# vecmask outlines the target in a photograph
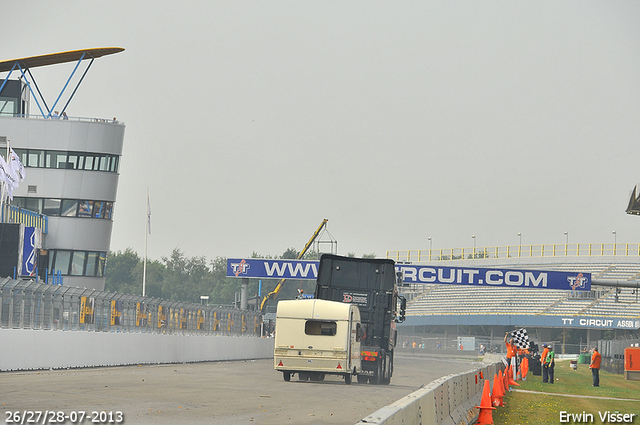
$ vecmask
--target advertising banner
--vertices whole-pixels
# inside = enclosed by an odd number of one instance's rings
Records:
[[[122,325],[123,302],[121,301],[112,300],[111,303],[110,326],[117,326]]]
[[[516,287],[536,289],[553,289],[583,291],[589,291],[591,287],[591,273],[549,271],[541,270],[530,270],[495,268],[456,267],[424,265],[396,264],[396,271],[402,272],[404,284],[440,284],[469,285],[483,287]],[[257,278],[264,279],[271,278],[302,279],[317,280],[319,261],[255,259],[227,259],[227,277]]]
[[[81,297],[80,309],[80,313],[79,324],[94,324],[94,311],[95,299],[90,297]]]
[[[607,330],[624,329],[635,330],[640,329],[640,318],[631,318],[608,316],[593,317],[587,316],[548,316],[520,314],[499,315],[483,314],[468,314],[466,315],[437,315],[407,316],[407,320],[398,326],[453,325],[513,326],[567,328],[578,329],[600,329]]]
[[[317,279],[318,267],[319,261],[284,260],[247,259],[227,259],[227,277],[262,278],[271,278],[278,279],[282,278],[293,279],[309,279],[313,280]]]
[[[553,289],[583,291],[589,291],[591,287],[591,273],[567,272],[536,270],[500,269],[496,268],[445,267],[397,264],[395,270],[403,272],[403,283],[423,283],[465,285],[493,287],[514,287],[538,289]]]
[[[167,318],[166,316],[167,312],[167,308],[163,306],[159,306],[158,309],[158,313],[157,324],[158,328],[166,328],[167,324]]]
[[[147,326],[147,316],[146,305],[143,303],[138,302],[136,305],[136,326],[140,326],[144,327]]]
[[[197,328],[198,330],[202,330],[204,326],[205,316],[204,317],[205,314],[206,313],[201,310],[198,310],[197,313]]]
[[[190,312],[186,309],[182,308],[180,310],[180,329],[182,330],[186,330],[187,328],[187,320],[189,313]]]
[[[24,237],[22,261],[22,276],[36,276],[37,260],[37,256],[38,250],[43,247],[41,243],[42,237],[42,232],[40,228],[32,227],[24,227]]]

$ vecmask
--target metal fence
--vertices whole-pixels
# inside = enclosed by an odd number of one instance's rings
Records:
[[[156,298],[106,292],[73,287],[38,283],[30,280],[16,280],[0,277],[0,328],[78,331],[220,335],[261,336],[262,318],[260,312],[165,300]]]
[[[571,257],[626,256],[640,256],[640,243],[590,243],[589,244],[531,245],[482,247],[416,250],[387,251],[386,256],[396,261],[419,262],[477,259],[520,258],[563,257]]]

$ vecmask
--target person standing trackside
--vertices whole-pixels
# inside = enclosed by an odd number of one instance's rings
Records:
[[[548,371],[546,367],[545,368],[545,363],[546,357],[549,351],[549,348],[546,343],[544,344],[543,345],[543,351],[540,358],[542,370],[542,382],[547,384],[548,380]]]
[[[517,363],[515,359],[517,349],[514,343],[514,339],[510,338],[508,342],[507,339],[509,332],[507,332],[504,338],[504,342],[507,349],[507,356],[506,354],[507,362],[507,368],[513,364],[514,370],[514,378],[517,372]]]
[[[551,345],[548,346],[549,350],[546,356],[545,361],[543,368],[546,368],[548,376],[549,381],[550,385],[554,383],[554,378],[555,354]]]
[[[592,371],[593,382],[592,386],[599,387],[599,372],[601,361],[601,356],[596,347],[594,347],[592,351],[591,361],[590,362],[590,367]]]

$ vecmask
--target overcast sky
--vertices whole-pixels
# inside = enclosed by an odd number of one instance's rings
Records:
[[[116,118],[126,123],[111,249],[144,252],[145,194],[149,186],[152,212],[152,231],[148,243],[149,258],[159,259],[179,247],[187,256],[242,257],[257,253],[277,256],[290,247],[301,249],[325,217],[340,253],[386,255],[387,250],[428,249],[431,236],[433,248],[472,247],[475,234],[477,246],[518,245],[520,231],[523,244],[564,244],[567,231],[570,243],[613,243],[615,229],[618,243],[640,243],[640,217],[624,214],[632,187],[640,181],[640,1],[485,1],[481,2],[275,1],[43,1],[25,2],[2,1],[1,60],[86,48],[123,47],[126,51],[96,60],[69,107],[69,116]],[[72,64],[31,70],[51,105],[69,74]]]

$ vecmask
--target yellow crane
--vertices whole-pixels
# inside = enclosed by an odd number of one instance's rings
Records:
[[[318,228],[304,247],[299,254],[296,259],[301,259],[308,250],[319,235],[322,230],[326,225],[329,219],[324,219]],[[267,295],[263,300],[261,304],[261,310],[264,314],[264,310],[268,301],[274,299],[282,288],[283,285],[286,279],[281,278],[278,283],[274,290]]]

